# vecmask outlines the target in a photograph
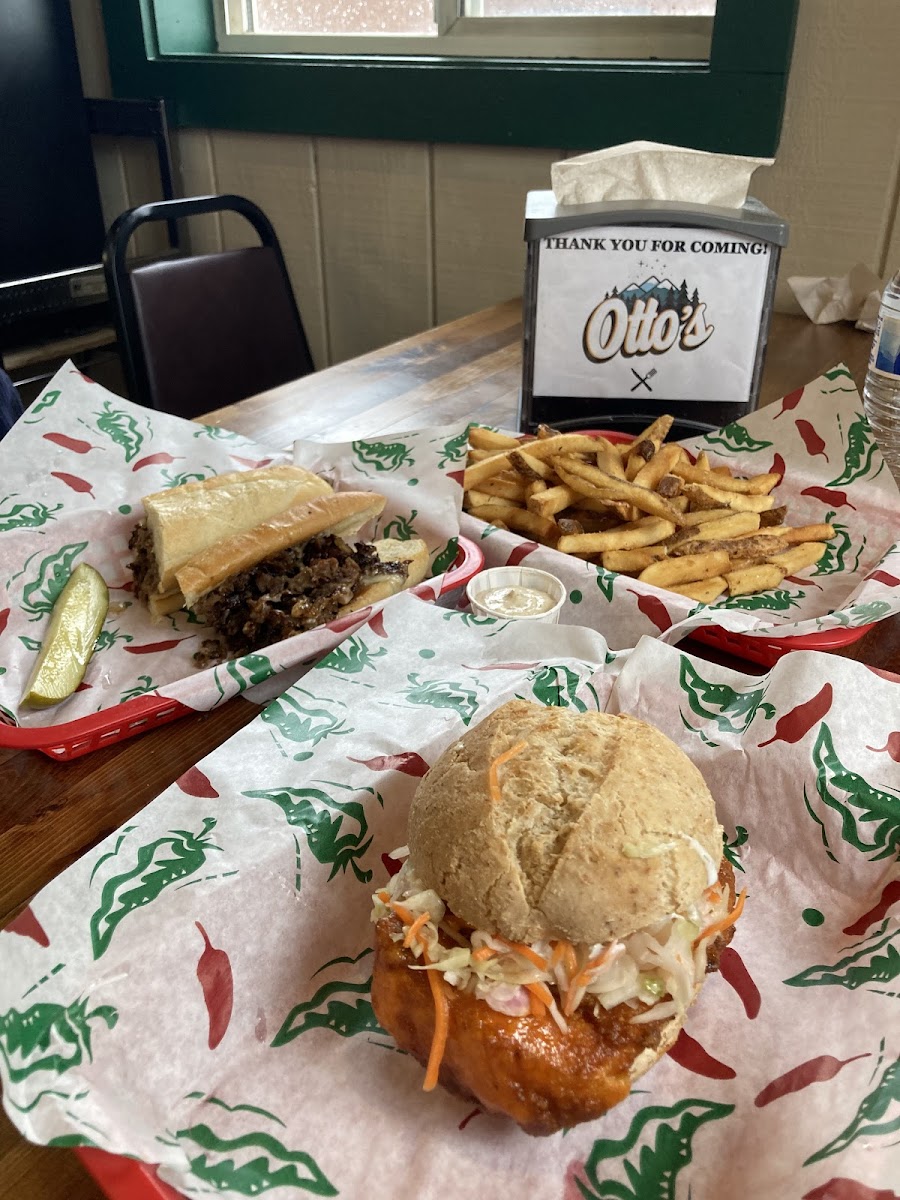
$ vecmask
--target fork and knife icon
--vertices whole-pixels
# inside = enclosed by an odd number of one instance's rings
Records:
[[[652,392],[652,389],[648,381],[654,377],[657,373],[656,368],[652,368],[647,374],[643,376],[632,367],[631,371],[638,381],[629,389],[633,392],[643,385],[647,388],[648,392]]]

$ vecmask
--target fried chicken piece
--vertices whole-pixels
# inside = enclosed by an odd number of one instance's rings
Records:
[[[484,1000],[444,984],[449,1003],[449,1031],[439,1078],[443,1087],[491,1112],[509,1116],[531,1135],[549,1135],[565,1127],[596,1119],[627,1097],[635,1077],[654,1062],[673,1044],[681,1025],[671,1019],[633,1025],[634,1010],[623,1004],[608,1012],[587,1001],[568,1020],[568,1032],[563,1034],[549,1015],[512,1017],[496,1012]],[[393,914],[376,923],[372,1004],[379,1023],[393,1036],[398,1046],[426,1065],[434,1031],[434,1005],[426,972],[409,970],[412,955],[390,936],[402,934],[402,923]],[[731,926],[708,946],[708,971],[717,969],[719,955],[733,934]],[[734,903],[734,874],[724,858],[719,878]]]

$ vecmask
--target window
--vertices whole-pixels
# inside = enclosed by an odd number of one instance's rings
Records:
[[[218,50],[229,53],[299,54],[330,53],[520,57],[536,58],[700,60],[709,55],[716,0],[213,0]]]
[[[475,51],[475,41],[496,22],[544,21],[540,11],[587,5],[581,0],[467,0],[466,13],[444,22],[445,34],[400,34],[428,38],[428,52],[385,50],[387,34],[370,34],[365,52],[303,32],[278,36],[319,38],[316,49],[264,51],[263,34],[248,32],[248,13],[255,21],[266,3],[272,12],[298,11],[303,0],[102,0],[114,94],[119,97],[164,97],[172,125],[367,138],[587,149],[643,138],[729,153],[771,155],[777,147],[798,0],[717,0],[714,16],[670,16],[651,19],[672,22],[712,22],[710,47],[699,54],[647,59],[650,36],[638,25],[640,56],[615,57],[608,45],[602,58],[555,57],[546,34],[515,34],[540,43],[539,54],[513,56],[514,34],[503,31],[490,50]],[[316,0],[333,11],[371,11],[386,0]],[[644,21],[652,18],[588,16],[583,11],[551,21]],[[470,48],[450,54],[442,48],[454,39]],[[246,49],[227,42],[229,38],[248,38]],[[372,54],[372,39],[382,39],[382,53]],[[401,0],[410,12],[424,0]],[[437,12],[446,14],[445,0],[437,0]]]

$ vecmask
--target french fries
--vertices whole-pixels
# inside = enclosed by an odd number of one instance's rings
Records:
[[[677,546],[669,552],[674,557],[699,553],[711,550],[725,550],[733,564],[749,561],[769,561],[771,556],[788,549],[789,544],[785,539],[757,537],[752,535],[745,537],[738,537],[731,539],[719,539],[708,541],[693,541]]]
[[[741,478],[699,469],[698,467],[685,462],[678,462],[673,467],[673,472],[685,480],[692,483],[710,485],[721,490],[758,495],[767,494],[781,481],[777,474],[765,474],[747,478]]]
[[[639,581],[649,583],[665,589],[673,584],[681,584],[695,582],[726,574],[730,566],[730,560],[726,551],[721,550],[662,560],[647,567],[638,576]]]
[[[587,494],[598,493],[601,499],[610,499],[631,504],[645,513],[661,517],[679,526],[681,515],[666,500],[650,489],[616,477],[571,457],[561,457],[550,460],[557,466],[562,468],[570,475],[584,483],[578,483],[573,479],[572,486]]]
[[[775,588],[782,582],[785,573],[779,565],[762,563],[744,567],[724,574],[730,596],[750,594]]]
[[[819,541],[827,541],[835,536],[835,528],[829,524],[820,524],[794,528],[784,527],[778,531],[789,543],[799,543]]]
[[[515,501],[524,501],[527,495],[527,485],[521,480],[515,481],[495,476],[484,481],[478,490],[478,495],[489,495]]]
[[[784,571],[786,576],[794,575],[796,572],[814,564],[822,557],[827,548],[825,541],[802,543],[782,552],[771,555],[767,561],[781,567]]]
[[[755,532],[759,527],[759,515],[754,513],[735,512],[721,518],[705,522],[698,526],[684,528],[668,540],[671,549],[675,553],[680,544],[685,542],[710,541],[722,538],[732,537]]]
[[[502,501],[498,501],[493,505],[470,509],[471,515],[492,524],[497,519],[503,522],[508,529],[525,534],[538,540],[553,544],[557,540],[558,528],[554,521]]]
[[[762,512],[774,507],[774,498],[767,494],[753,495],[739,492],[724,490],[719,487],[701,483],[686,482],[683,489],[695,508],[729,507],[737,511]]]
[[[576,553],[596,554],[604,551],[632,549],[657,543],[674,530],[674,526],[662,518],[646,517],[605,532],[561,536],[556,548],[565,553]]]
[[[527,479],[545,481],[553,477],[553,469],[547,464],[520,449],[510,454],[511,465],[516,472]]]
[[[517,449],[519,445],[518,439],[481,426],[471,425],[468,434],[469,443],[472,449],[493,451]]]
[[[605,569],[622,573],[638,573],[654,562],[658,561],[668,556],[665,547],[659,546],[650,546],[631,550],[610,550],[602,553],[602,564]]]
[[[707,522],[714,521],[733,515],[735,510],[728,508],[710,508],[708,509],[700,509],[685,513],[682,524],[683,528],[699,525]],[[762,521],[762,514],[759,519]]]
[[[656,451],[653,456],[636,474],[633,481],[637,485],[652,488],[657,488],[664,476],[673,475],[679,477],[674,468],[679,462],[681,447],[675,444],[669,444]]]
[[[658,418],[633,441],[619,444],[604,438],[540,427],[536,439],[517,437],[472,425],[469,430],[470,453],[463,480],[466,511],[478,518],[604,568],[709,605],[724,594],[739,596],[778,587],[784,579],[815,565],[823,555],[836,529],[827,523],[790,526],[787,507],[776,503],[773,493],[781,478],[772,471],[743,478],[711,460],[705,450],[693,461],[682,446],[664,442],[673,422],[669,416]]]
[[[709,604],[717,600],[727,588],[727,582],[724,576],[715,576],[706,580],[689,584],[679,585],[673,585],[670,590],[702,603]]]
[[[528,508],[542,516],[550,517],[572,506],[579,499],[579,494],[565,485],[558,485],[554,487],[544,486],[544,490],[533,493],[526,502]]]

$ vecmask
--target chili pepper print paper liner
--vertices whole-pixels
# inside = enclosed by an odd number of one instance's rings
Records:
[[[26,1137],[54,1145],[91,1145],[161,1164],[160,1175],[189,1196],[334,1195],[370,1198],[530,1195],[568,1200],[721,1200],[740,1178],[740,1200],[892,1196],[900,1174],[900,907],[899,684],[853,662],[798,652],[758,679],[699,661],[651,638],[614,657],[598,633],[572,626],[531,627],[469,616],[399,595],[251,723],[41,892],[0,939],[0,1063],[7,1113]],[[728,854],[750,898],[719,972],[707,980],[676,1047],[605,1120],[537,1141],[441,1091],[422,1095],[423,1070],[378,1027],[371,1006],[371,894],[389,873],[391,852],[405,842],[408,804],[419,779],[447,745],[513,696],[583,711],[624,711],[651,720],[692,755],[716,796]]]
[[[700,625],[714,624],[736,632],[783,637],[869,624],[900,611],[900,495],[862,412],[862,403],[848,370],[840,365],[813,382],[738,422],[684,444],[693,452],[706,451],[713,465],[725,465],[738,474],[782,473],[783,480],[776,493],[778,503],[787,504],[790,525],[833,523],[837,535],[818,564],[784,580],[780,587],[761,594],[722,599],[712,606],[700,605],[676,594],[596,567],[463,515],[462,532],[483,547],[486,568],[523,561],[556,574],[569,587],[569,600],[561,612],[561,623],[590,624],[601,630],[615,648],[633,646],[644,633],[675,642]]]
[[[342,628],[321,628],[217,667],[198,670],[191,660],[207,630],[184,611],[156,623],[132,595],[128,543],[132,527],[144,515],[140,499],[150,492],[218,474],[291,460],[291,451],[277,451],[228,430],[187,421],[123,401],[66,364],[0,445],[0,709],[1,718],[28,726],[48,726],[86,716],[146,693],[159,693],[200,711],[330,650],[360,618],[355,617]],[[458,475],[466,456],[464,425],[391,436],[390,440],[337,447],[297,442],[294,457],[328,467],[337,488],[377,491],[386,497],[386,507],[373,536],[422,537],[431,551],[433,580],[422,585],[428,595],[437,595],[443,573],[456,556],[461,490]],[[45,710],[19,710],[19,700],[46,631],[53,604],[75,565],[87,561],[98,569],[110,587],[111,608],[80,690],[62,704]]]

